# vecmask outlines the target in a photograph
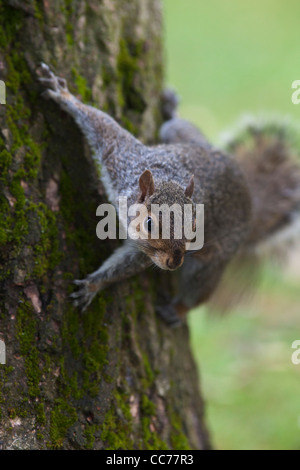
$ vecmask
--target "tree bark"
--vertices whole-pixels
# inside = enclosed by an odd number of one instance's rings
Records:
[[[96,236],[96,206],[107,200],[82,135],[72,120],[53,103],[42,101],[35,71],[41,61],[50,65],[56,73],[67,78],[71,91],[83,100],[105,110],[144,142],[154,143],[161,120],[159,102],[163,80],[161,0],[106,0],[0,1],[0,77],[6,84],[6,105],[0,105],[0,178],[1,188],[0,253],[0,338],[6,344],[6,365],[0,365],[0,446],[4,449],[204,449],[210,446],[203,418],[203,402],[199,393],[197,371],[190,351],[188,327],[171,330],[155,316],[154,307],[158,297],[173,290],[173,277],[162,272],[152,271],[117,285],[98,295],[86,313],[80,314],[69,301],[73,278],[83,278],[98,267],[119,243],[112,241],[99,241]]]

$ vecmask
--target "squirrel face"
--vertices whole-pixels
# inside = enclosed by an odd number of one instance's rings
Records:
[[[139,230],[143,232],[143,238],[137,241],[139,249],[149,256],[155,265],[165,270],[173,271],[180,267],[183,263],[188,241],[184,234],[184,223],[188,223],[195,227],[194,211],[191,211],[192,216],[192,220],[184,220],[185,213],[184,208],[185,205],[194,205],[191,199],[194,188],[194,178],[192,176],[185,190],[178,183],[172,182],[161,182],[155,185],[152,173],[147,169],[141,176],[139,182],[140,194],[137,202],[144,204],[147,210],[147,215],[142,224],[140,224]]]

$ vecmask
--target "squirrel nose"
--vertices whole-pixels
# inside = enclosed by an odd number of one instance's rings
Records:
[[[182,263],[182,258],[178,259],[178,258],[176,259],[168,258],[166,262],[166,264],[168,268],[173,270],[180,266]]]

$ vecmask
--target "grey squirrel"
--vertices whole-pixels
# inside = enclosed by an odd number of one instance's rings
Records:
[[[169,304],[156,309],[168,324],[174,325],[181,321],[190,309],[208,300],[216,289],[228,264],[238,253],[255,248],[261,243],[292,229],[295,220],[299,222],[300,208],[300,171],[282,129],[270,130],[248,127],[244,132],[248,138],[234,140],[228,147],[228,154],[213,147],[194,125],[176,116],[176,100],[172,94],[164,94],[165,121],[159,133],[163,144],[151,147],[144,145],[104,112],[82,103],[68,91],[66,80],[55,76],[46,64],[41,64],[39,80],[46,89],[42,95],[53,100],[74,119],[88,141],[95,161],[101,168],[101,179],[110,202],[118,209],[118,196],[126,196],[130,204],[137,202],[145,204],[151,221],[150,204],[204,204],[205,211],[204,248],[186,255],[186,240],[172,237],[168,240],[138,240],[134,243],[127,241],[110,256],[99,269],[83,280],[74,281],[80,289],[73,293],[74,304],[85,310],[97,293],[109,285],[135,275],[153,264],[170,271],[180,268],[180,279],[178,295]]]

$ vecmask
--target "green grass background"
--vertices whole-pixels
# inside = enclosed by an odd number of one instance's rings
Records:
[[[247,3],[236,0],[164,0],[165,34],[165,45],[167,65],[167,83],[178,91],[181,98],[180,115],[198,124],[209,138],[216,141],[219,133],[232,125],[244,113],[267,112],[291,116],[300,122],[300,105],[293,105],[291,100],[293,80],[300,79],[300,3],[295,0],[253,0]],[[207,404],[207,420],[211,431],[214,447],[221,449],[300,449],[300,366],[291,364],[292,342],[300,337],[300,262],[286,272],[279,266],[270,266],[265,268],[256,296],[246,305],[237,308],[227,317],[208,316],[204,308],[193,311],[189,318],[192,344],[201,373],[201,385]]]

